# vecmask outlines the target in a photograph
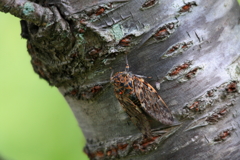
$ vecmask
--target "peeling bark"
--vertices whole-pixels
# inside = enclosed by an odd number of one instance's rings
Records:
[[[240,141],[238,137],[239,127],[240,86],[239,81],[240,67],[239,69],[240,29],[239,21],[240,9],[235,0],[215,1],[199,0],[186,2],[175,0],[111,0],[100,1],[90,0],[86,1],[58,0],[14,1],[0,0],[0,11],[8,12],[22,19],[22,36],[28,39],[27,45],[34,71],[42,78],[48,81],[50,85],[56,86],[66,99],[72,109],[87,140],[85,151],[91,159],[146,159],[150,160],[161,159],[173,160],[178,159],[238,159],[239,154]],[[158,92],[171,110],[175,117],[173,126],[166,126],[149,118],[154,136],[152,139],[143,139],[141,133],[132,123],[113,94],[113,89],[109,80],[112,71],[123,71],[125,64],[124,58],[127,53],[130,69],[133,73],[151,78],[145,79],[153,86],[157,85]]]

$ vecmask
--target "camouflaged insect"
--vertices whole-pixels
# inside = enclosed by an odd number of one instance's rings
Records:
[[[146,113],[153,118],[158,121],[166,125],[171,125],[173,122],[173,117],[170,110],[154,88],[148,83],[144,81],[143,76],[135,75],[129,72],[129,67],[127,62],[125,71],[116,73],[111,77],[111,81],[114,86],[114,92],[117,98],[124,110],[129,116],[131,120],[139,129],[145,137],[151,137],[151,129],[149,121],[148,121]]]

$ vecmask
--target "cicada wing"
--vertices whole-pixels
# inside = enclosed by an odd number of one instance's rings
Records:
[[[140,108],[136,105],[127,97],[123,95],[116,94],[116,96],[117,98],[124,110],[129,116],[131,120],[145,136],[150,137],[151,135],[151,128],[147,118],[146,115],[143,114]]]
[[[141,104],[141,106],[145,112],[151,116],[153,118],[166,125],[171,125],[173,122],[173,117],[170,110],[162,99],[158,94],[156,90],[148,83],[144,81],[145,80],[139,77],[135,77],[134,80],[134,87],[135,93]]]

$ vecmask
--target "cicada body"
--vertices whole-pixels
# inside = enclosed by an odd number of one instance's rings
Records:
[[[111,81],[114,87],[114,92],[117,98],[124,110],[129,116],[132,122],[139,128],[143,135],[147,137],[151,137],[151,129],[150,124],[147,118],[147,114],[156,120],[166,125],[171,125],[173,122],[173,117],[170,110],[154,88],[141,77],[142,76],[135,75],[128,71],[129,65],[128,67],[128,63],[125,71],[116,73],[111,77]]]

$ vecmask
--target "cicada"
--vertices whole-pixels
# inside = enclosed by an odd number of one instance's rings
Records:
[[[148,115],[158,121],[165,125],[171,125],[173,122],[173,117],[170,110],[154,88],[142,78],[145,76],[143,76],[132,74],[129,70],[129,66],[126,58],[126,66],[125,71],[116,73],[111,77],[111,81],[114,87],[114,92],[116,97],[124,110],[128,115],[133,123],[135,124],[145,137],[151,137],[151,127],[147,115]]]

